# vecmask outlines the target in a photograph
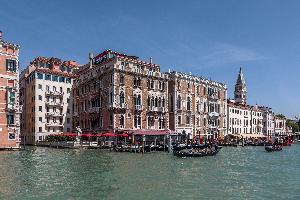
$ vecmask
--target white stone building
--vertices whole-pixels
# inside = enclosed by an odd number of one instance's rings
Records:
[[[36,144],[37,142],[45,140],[47,135],[52,134],[72,131],[72,100],[71,95],[73,80],[75,77],[73,71],[77,66],[76,62],[72,61],[66,61],[64,62],[56,58],[48,58],[38,57],[21,73],[20,84],[20,103],[23,107],[23,110],[21,120],[21,130],[23,142],[27,144]]]

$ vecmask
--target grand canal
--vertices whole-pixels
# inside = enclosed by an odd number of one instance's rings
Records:
[[[157,152],[144,154],[126,153],[118,153],[101,150],[74,150],[31,147],[19,152],[0,152],[0,199],[121,199],[173,199],[284,199],[300,199],[300,144],[295,144],[290,147],[286,147],[282,152],[266,153],[263,147],[224,147],[216,157],[179,159],[167,153]]]

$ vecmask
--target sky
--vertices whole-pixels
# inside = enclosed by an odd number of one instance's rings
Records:
[[[153,62],[160,65],[162,71],[175,70],[201,76],[224,83],[228,86],[228,97],[233,98],[233,91],[239,69],[242,65],[247,86],[248,104],[253,105],[257,104],[272,107],[274,111],[292,117],[300,115],[299,91],[300,81],[299,77],[300,69],[300,1],[266,0],[184,0],[172,0],[167,1],[155,0],[148,1],[134,0],[116,0],[112,1],[90,0],[81,1],[63,0],[0,0],[0,28],[3,32],[3,40],[21,45],[20,56],[20,67],[23,69],[37,56],[56,57],[66,60],[74,60],[82,64],[88,63],[88,53],[92,52],[96,55],[106,49],[110,49],[130,55],[135,55],[146,61],[152,56]]]

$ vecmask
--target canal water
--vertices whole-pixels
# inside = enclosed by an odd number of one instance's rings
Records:
[[[0,199],[101,199],[132,200],[139,199],[148,200],[164,199],[162,200],[190,199],[300,199],[300,144],[295,144],[290,147],[286,147],[282,152],[266,153],[263,147],[224,147],[217,156],[211,157],[180,159],[167,153],[157,152],[143,154],[110,152],[103,150],[74,150],[31,147],[19,152],[0,152]]]

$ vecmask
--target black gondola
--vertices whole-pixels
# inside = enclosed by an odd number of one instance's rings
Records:
[[[197,157],[212,156],[216,155],[220,150],[222,147],[217,145],[212,148],[207,147],[202,149],[201,148],[187,149],[178,151],[174,151],[174,155],[178,157]]]
[[[269,145],[267,146],[265,146],[265,150],[268,152],[278,151],[282,151],[282,146],[278,145],[271,145],[273,146]]]

